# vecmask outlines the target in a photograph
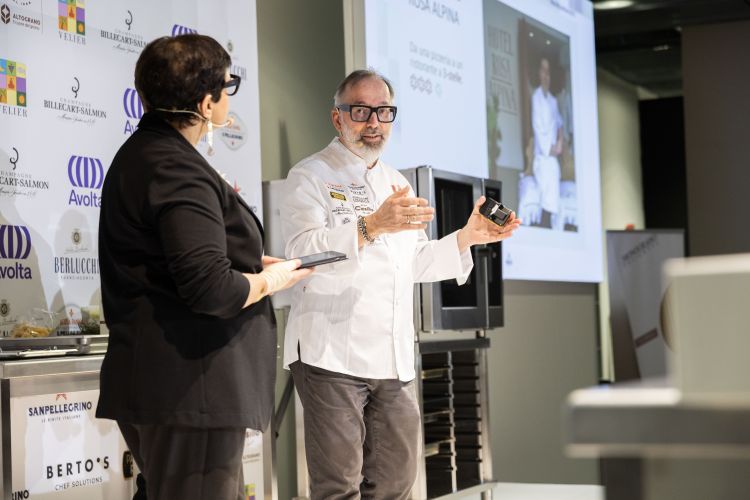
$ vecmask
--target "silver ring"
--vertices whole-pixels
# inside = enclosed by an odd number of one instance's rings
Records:
[[[411,224],[412,220],[412,216],[407,214],[406,217],[407,224]]]

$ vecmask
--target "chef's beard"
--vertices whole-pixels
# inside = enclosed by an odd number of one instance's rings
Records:
[[[356,155],[360,157],[366,162],[368,166],[376,162],[379,158],[389,138],[389,133],[380,128],[373,128],[365,127],[360,134],[343,125],[341,131],[341,138],[350,148]],[[376,145],[372,145],[365,142],[361,136],[369,134],[379,134],[382,138],[380,143]]]

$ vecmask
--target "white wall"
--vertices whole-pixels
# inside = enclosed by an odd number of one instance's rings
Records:
[[[598,90],[600,153],[601,180],[602,186],[602,221],[604,230],[611,229],[625,229],[626,225],[633,224],[635,229],[643,229],[645,225],[642,190],[638,92],[637,88],[603,70],[599,70],[597,74]],[[611,352],[611,330],[609,322],[609,302],[608,283],[605,269],[604,280],[599,287],[602,376],[605,380],[613,380],[614,374]],[[603,248],[606,256],[606,238],[603,231],[604,244]],[[606,257],[604,263],[606,268]]]

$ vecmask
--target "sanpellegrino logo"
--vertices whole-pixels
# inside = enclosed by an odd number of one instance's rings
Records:
[[[104,177],[104,171],[102,162],[97,158],[73,155],[69,159],[67,168],[68,178],[73,188],[70,192],[68,204],[81,207],[92,207],[99,208],[101,205],[101,198],[95,190],[100,190]]]
[[[197,30],[184,26],[176,24],[174,24],[171,32],[172,36],[176,36],[186,34],[197,34],[198,32]]]
[[[32,279],[32,274],[31,269],[22,262],[27,259],[30,254],[32,247],[31,236],[27,226],[7,225],[4,224],[0,226],[0,279],[5,280]],[[15,261],[10,263],[6,261]]]
[[[29,407],[27,410],[28,417],[39,417],[64,414],[69,413],[82,413],[93,410],[93,401],[84,401],[68,403],[59,403],[60,400],[67,401],[67,397],[64,393],[55,395],[55,399],[54,403],[43,405]]]
[[[25,117],[27,116],[27,86],[26,67],[23,63],[7,59],[0,58],[0,113]]]
[[[123,95],[123,107],[127,118],[124,129],[124,134],[132,134],[135,130],[137,126],[137,123],[131,122],[130,119],[135,120],[139,120],[143,114],[143,106],[136,90],[132,88],[126,88],[126,89]]]

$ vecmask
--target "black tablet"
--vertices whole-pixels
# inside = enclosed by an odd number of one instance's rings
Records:
[[[302,269],[345,260],[347,259],[347,255],[343,253],[334,251],[325,252],[298,257],[301,261],[300,269]]]

